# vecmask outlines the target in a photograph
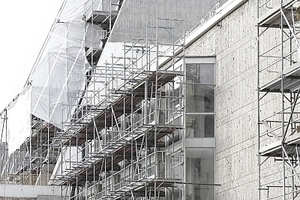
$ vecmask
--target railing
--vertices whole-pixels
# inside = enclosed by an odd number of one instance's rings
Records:
[[[113,196],[116,195],[120,195],[119,191],[125,192],[127,189],[129,193],[131,189],[132,191],[136,187],[143,187],[149,180],[150,182],[156,178],[164,178],[155,173],[159,171],[159,164],[155,160],[155,158],[164,157],[165,153],[166,152],[158,151],[156,157],[154,152],[138,160],[133,162],[134,163],[128,165],[122,169],[116,172],[110,173],[111,174],[102,178],[104,179],[94,185],[89,190],[93,190],[97,197],[103,197],[107,195]],[[99,191],[99,184],[102,191]],[[145,164],[146,162],[150,162],[146,165]],[[95,188],[96,186],[97,190]]]

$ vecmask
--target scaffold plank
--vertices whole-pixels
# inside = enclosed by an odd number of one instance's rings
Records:
[[[297,92],[300,84],[300,64],[298,63],[284,69],[283,74],[261,87],[260,86],[260,91],[263,92],[281,92],[282,90],[289,93],[292,92]],[[281,86],[281,85],[283,81],[283,90]]]

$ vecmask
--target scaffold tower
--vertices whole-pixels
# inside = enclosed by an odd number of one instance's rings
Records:
[[[154,38],[133,38],[131,43],[121,45],[124,52],[122,57],[111,55],[111,61],[107,61],[103,66],[95,66],[88,88],[78,112],[70,122],[66,131],[64,131],[53,141],[52,146],[61,146],[60,163],[54,170],[57,174],[50,179],[50,183],[56,185],[62,185],[64,191],[63,195],[67,198],[129,199],[141,197],[154,198],[172,196],[172,190],[182,194],[183,174],[174,174],[173,167],[183,169],[183,157],[182,150],[174,147],[175,142],[182,136],[184,107],[184,97],[181,92],[174,93],[174,88],[178,87],[184,80],[183,67],[182,56],[175,56],[173,52],[183,48],[183,38],[176,44],[173,37],[171,25],[181,26],[182,20],[166,19],[157,19],[156,25],[145,28],[152,29],[158,34],[164,34],[164,43],[161,43],[159,35]],[[163,59],[169,63],[161,69],[159,61]],[[102,88],[96,91],[92,88]]]
[[[83,69],[84,75],[82,81],[85,85],[81,88],[75,88],[76,92],[62,89],[63,92],[69,92],[68,96],[69,102],[62,103],[61,110],[57,109],[61,113],[66,112],[74,114],[66,119],[57,119],[65,122],[64,127],[74,123],[76,118],[80,118],[83,112],[86,112],[82,105],[88,90],[92,76],[95,76],[94,70],[104,48],[110,35],[118,14],[124,0],[109,0],[105,1],[99,0],[75,1],[69,1],[65,0],[62,5],[45,41],[40,53],[37,59],[32,73],[40,68],[44,71],[48,71],[42,68],[49,66],[49,74],[45,75],[47,80],[43,90],[38,93],[42,93],[49,89],[49,93],[42,97],[51,99],[54,94],[53,89],[47,88],[51,81],[52,71],[55,71],[55,67],[61,65],[68,66],[67,76],[67,80],[77,73],[72,69],[78,67]],[[3,158],[1,161],[1,181],[5,183],[32,185],[47,185],[61,151],[61,146],[53,144],[61,135],[64,129],[61,125],[58,126],[32,114],[25,118],[30,125],[23,130],[25,135],[29,132],[28,136],[22,144],[13,152],[8,150],[7,143],[10,136],[7,127],[7,121],[13,122],[12,116],[8,116],[6,108],[1,114],[1,152],[3,152]],[[7,107],[11,107],[25,95],[20,93]],[[29,88],[35,84],[29,79],[24,93],[28,92]],[[58,108],[59,100],[54,102]],[[67,81],[62,87],[68,87]],[[51,44],[53,49],[57,48],[57,51],[50,49]],[[49,117],[56,115],[52,112]],[[63,95],[61,91],[59,98]],[[51,60],[51,56],[56,59]],[[22,122],[19,123],[22,128]]]
[[[299,165],[300,126],[299,122],[300,67],[299,62],[300,42],[299,37],[300,27],[299,16],[300,12],[299,2],[295,0],[269,0],[265,1],[259,0],[258,3],[258,104],[258,125],[259,189],[259,199],[299,199],[300,186]]]
[[[165,1],[163,10],[154,1],[144,3],[138,0],[65,0],[47,38],[24,90],[11,103],[0,115],[1,139],[0,148],[4,152],[0,166],[2,183],[9,184],[52,186],[61,189],[60,199],[113,199],[132,200],[161,199],[165,200],[182,199],[214,198],[214,187],[221,185],[214,182],[215,156],[215,56],[195,56],[186,57],[186,45],[190,45],[198,35],[198,27],[214,16],[219,8],[219,3],[198,23],[198,19],[191,19],[185,11],[193,6],[189,4],[183,10],[177,6],[169,7],[174,4],[183,5],[183,1]],[[12,125],[17,121],[21,125],[26,124],[21,131]],[[136,16],[137,8],[143,9],[139,20]],[[23,136],[27,138],[16,138],[16,145],[10,135],[18,137]],[[198,9],[193,9],[193,15],[199,15]],[[194,0],[195,5],[203,5],[200,1]],[[186,35],[191,39],[186,42]],[[188,33],[186,27],[192,28]]]

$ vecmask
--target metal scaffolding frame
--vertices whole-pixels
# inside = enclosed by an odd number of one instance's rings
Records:
[[[299,188],[300,182],[299,171],[299,146],[300,142],[299,109],[300,78],[299,51],[300,46],[299,39],[300,26],[299,19],[299,2],[295,0],[258,0],[258,7],[258,83],[258,154],[259,176],[259,199],[299,199]]]
[[[56,162],[61,150],[61,146],[52,144],[59,138],[65,140],[61,136],[63,131],[51,124],[33,115],[31,117],[31,131],[30,135],[17,150],[10,155],[8,155],[7,146],[3,150],[3,168],[1,168],[1,181],[7,183],[18,184],[41,185],[47,185]],[[102,4],[109,4],[108,9],[100,11],[93,7],[95,3],[102,3],[102,1],[96,0],[89,0],[85,2],[85,12],[84,19],[86,23],[102,27],[103,30],[94,30],[91,28],[85,30],[85,54],[90,66],[92,66],[86,73],[86,84],[83,91],[78,91],[77,96],[73,97],[78,100],[78,105],[66,105],[66,107],[77,106],[81,108],[81,110],[76,110],[75,113],[85,112],[80,105],[81,105],[90,82],[95,67],[100,57],[104,47],[110,35],[118,13],[118,11],[121,7],[123,0],[116,1],[112,0],[106,1]],[[1,114],[2,119],[1,124],[2,128],[1,133],[1,147],[7,143],[8,132],[7,129],[7,120],[9,120],[6,109]],[[102,44],[101,46],[93,47],[93,41],[94,39],[101,40]],[[58,15],[61,13],[67,1],[64,1]],[[100,38],[96,38],[94,34],[100,35]],[[37,63],[40,58],[41,52],[37,59]],[[101,31],[101,33],[95,33],[95,31]],[[44,46],[41,51],[43,53]],[[48,41],[49,37],[45,40]]]
[[[62,185],[63,196],[67,198],[103,199],[107,198],[114,199],[122,199],[142,197],[153,198],[169,195],[177,188],[181,190],[182,196],[183,173],[181,178],[176,178],[172,174],[173,166],[180,167],[183,172],[183,157],[180,163],[175,163],[174,156],[182,155],[182,150],[174,148],[174,143],[178,141],[183,128],[184,100],[183,92],[174,93],[174,88],[176,84],[182,85],[184,81],[184,64],[178,64],[184,57],[173,55],[179,48],[183,48],[184,38],[176,44],[172,34],[173,29],[170,25],[182,26],[182,21],[173,19],[157,19],[156,26],[146,28],[154,29],[156,33],[156,38],[146,38],[133,39],[132,43],[122,45],[124,53],[121,57],[111,55],[111,62],[106,62],[104,66],[94,66],[89,83],[81,104],[76,113],[71,120],[67,130],[62,132],[59,137],[53,141],[52,145],[59,145],[63,148],[76,148],[75,153],[65,158],[61,157],[61,163],[68,163],[68,169],[61,168],[62,173],[51,180],[52,184]],[[160,44],[159,36],[163,31],[171,40]],[[160,68],[160,62],[162,58],[167,58],[166,67]],[[166,158],[170,158],[167,163]]]
[[[7,173],[3,173],[3,171],[8,171],[5,169],[8,158],[7,143],[8,143],[7,138],[8,131],[6,130],[8,129],[7,124],[7,120],[8,118],[7,113],[7,109],[4,109],[4,111],[0,113],[0,125],[1,130],[0,141],[0,146],[2,154],[1,159],[0,169],[1,175],[0,173],[1,180],[1,184],[3,181],[4,183],[7,178]]]
[[[122,8],[123,0],[86,0],[83,19],[89,25],[101,26],[102,30],[90,29],[86,25],[84,45],[86,61],[83,67],[88,66],[85,73],[85,83],[84,88],[78,89],[73,97],[75,105],[63,104],[62,111],[76,108],[69,118],[63,120],[63,128],[59,128],[35,116],[31,115],[31,134],[15,153],[7,160],[5,172],[2,178],[6,183],[40,185],[56,185],[61,186],[61,199],[187,199],[187,188],[192,185],[196,187],[189,190],[200,190],[206,190],[220,184],[208,183],[194,183],[198,181],[187,181],[187,156],[185,143],[186,121],[186,81],[187,77],[185,66],[185,22],[179,19],[159,18],[154,22],[146,27],[145,36],[141,38],[132,37],[130,43],[127,38],[123,44],[116,43],[117,47],[122,50],[122,55],[113,53],[103,64],[98,64],[101,57],[105,52],[104,46],[109,45],[113,27]],[[200,180],[201,160],[197,156],[196,170]],[[106,10],[99,10],[99,6],[94,5],[98,2],[105,2]],[[178,30],[182,31],[182,36],[178,41],[174,34],[178,34]],[[101,40],[101,46],[94,46],[94,40]],[[2,134],[7,134],[6,126],[3,122]],[[1,117],[7,122],[7,113],[2,113]],[[210,12],[214,13],[219,4]],[[190,84],[190,88],[200,83]],[[194,170],[192,165],[189,170]]]

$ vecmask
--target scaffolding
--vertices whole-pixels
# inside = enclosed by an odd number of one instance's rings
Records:
[[[299,199],[299,187],[300,183],[299,170],[299,140],[300,142],[299,109],[300,80],[299,49],[300,45],[299,40],[300,25],[299,20],[299,2],[290,0],[260,0],[258,3],[258,120],[259,126],[258,126],[259,194],[259,199]]]
[[[29,120],[30,126],[30,130],[22,130],[24,135],[28,134],[26,140],[15,150],[9,152],[7,147],[8,139],[10,134],[8,129],[7,120],[12,122],[11,115],[10,117],[6,108],[1,114],[1,150],[2,154],[1,165],[1,181],[5,183],[12,184],[47,185],[56,163],[61,150],[60,146],[50,145],[60,136],[63,129],[56,126],[32,114]],[[80,16],[85,24],[79,28],[84,32],[84,54],[89,66],[86,71],[85,78],[85,85],[83,90],[77,92],[76,96],[72,97],[76,105],[66,105],[62,108],[70,111],[72,106],[80,106],[84,95],[90,83],[91,75],[93,72],[94,67],[97,63],[105,45],[110,35],[118,13],[123,1],[111,0],[107,1],[97,0],[81,2],[75,1],[64,1],[58,14],[57,18],[52,26],[49,34],[39,55],[35,64],[35,68],[40,63],[43,58],[43,53],[48,51],[47,46],[51,42],[50,38],[55,34],[54,27],[56,26],[73,23],[76,19],[70,17],[69,22],[61,21],[60,17],[67,18],[69,13],[63,13],[66,6],[71,6],[67,3],[74,3],[75,9],[73,12],[83,13]],[[66,59],[70,59],[72,68],[76,64],[79,52],[75,58],[68,54]],[[7,107],[12,107],[22,94],[19,94]],[[31,87],[30,78],[25,90]],[[72,51],[72,43],[68,48]],[[82,67],[85,71],[85,64],[82,64]],[[65,30],[69,31],[71,26]],[[49,97],[54,94],[49,93]],[[75,113],[80,112],[76,109]],[[68,61],[64,64],[68,65]],[[75,38],[78,40],[81,38]],[[63,110],[59,112],[65,112]],[[54,66],[56,61],[55,59]]]
[[[2,174],[2,172],[5,168],[5,165],[8,159],[7,142],[8,144],[7,137],[7,128],[8,130],[7,123],[7,109],[4,109],[4,111],[0,113],[0,122],[1,128],[0,145],[0,150],[2,155],[1,156],[1,162],[2,160],[0,167],[1,175],[0,173],[1,180],[0,178],[2,184],[4,182],[7,178],[7,174],[5,173]]]
[[[54,70],[55,65],[62,65],[68,69],[62,79],[66,81],[57,93],[47,86],[55,83],[56,77],[49,73],[43,89],[38,91],[38,95],[48,90],[45,98],[54,99],[42,102],[41,108],[49,115],[40,117],[35,105],[30,112],[30,135],[7,160],[2,177],[5,183],[61,186],[61,199],[198,199],[201,195],[209,198],[213,196],[214,179],[213,173],[214,145],[203,145],[206,149],[201,151],[204,155],[194,155],[201,152],[192,150],[203,146],[189,143],[193,136],[203,143],[207,141],[204,137],[214,144],[214,74],[214,58],[203,63],[209,70],[200,75],[200,63],[190,62],[186,71],[185,45],[186,23],[181,19],[157,17],[146,25],[143,30],[134,29],[130,32],[116,34],[117,42],[112,39],[114,26],[126,1],[120,0],[66,0],[62,8],[76,4],[75,8],[62,10],[55,22],[59,27],[58,32],[65,37],[58,54],[50,53],[56,61],[44,64],[42,53],[37,62],[43,64],[34,78],[38,79],[49,65],[48,71]],[[5,123],[11,119],[4,111],[1,116],[2,134],[8,134]],[[77,86],[75,91],[70,83],[85,82]],[[67,93],[67,98],[62,101],[55,96],[60,97]],[[77,11],[71,20],[67,14]],[[55,35],[57,30],[52,29],[50,34]],[[75,65],[80,71],[71,71]],[[29,87],[35,84],[33,81],[28,83]],[[218,8],[218,4],[213,9],[212,14]],[[59,69],[54,75],[60,76]],[[34,98],[39,102],[43,97]],[[65,90],[66,85],[72,89]],[[187,100],[186,92],[191,99]],[[81,71],[85,80],[81,79]],[[200,81],[200,76],[206,77]],[[186,107],[187,102],[192,105]],[[47,46],[42,51],[47,51]],[[148,6],[154,4],[148,2]],[[211,80],[207,81],[208,76]]]
[[[88,86],[80,107],[69,122],[67,130],[63,132],[53,141],[52,145],[61,147],[60,163],[54,171],[56,175],[51,178],[50,183],[56,185],[63,185],[63,195],[67,198],[102,199],[155,198],[168,196],[170,199],[176,193],[181,198],[183,194],[183,155],[182,144],[179,148],[174,145],[182,137],[184,106],[184,100],[183,91],[173,92],[177,89],[181,91],[184,80],[183,57],[173,54],[179,49],[183,49],[184,37],[176,44],[173,34],[174,26],[182,26],[182,21],[173,19],[157,19],[156,25],[147,27],[148,31],[153,31],[157,34],[155,38],[133,38],[131,43],[125,43],[120,46],[123,50],[123,56],[111,55],[111,61],[106,61],[103,66],[94,66]],[[178,169],[182,173],[174,174],[174,168]],[[161,59],[166,64],[161,68]],[[165,36],[160,38],[159,34]]]

